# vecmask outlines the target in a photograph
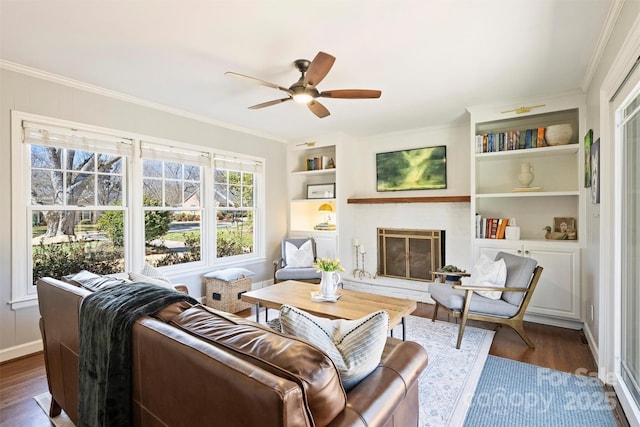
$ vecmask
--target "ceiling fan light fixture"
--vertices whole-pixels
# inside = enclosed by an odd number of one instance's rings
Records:
[[[303,104],[308,104],[314,99],[311,95],[304,93],[298,93],[293,95],[292,96],[293,100],[298,103]]]

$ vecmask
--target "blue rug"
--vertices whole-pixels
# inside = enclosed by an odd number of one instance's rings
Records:
[[[505,426],[511,427],[528,426],[562,427],[575,426],[585,427],[590,426],[596,427],[617,426],[608,397],[599,379],[593,377],[579,376],[533,365],[493,356],[488,356],[464,423],[465,427],[490,426],[494,427]]]

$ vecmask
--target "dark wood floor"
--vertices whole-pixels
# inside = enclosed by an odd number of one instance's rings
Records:
[[[469,325],[489,329],[497,329],[489,354],[566,372],[588,374],[597,370],[583,332],[579,331],[531,323],[526,324],[525,328],[536,345],[534,350],[528,348],[514,331],[507,327],[496,328],[494,324],[487,324],[480,322],[473,322]],[[50,421],[32,397],[47,391],[47,386],[43,358],[43,354],[36,354],[0,365],[0,426],[18,426],[22,427],[51,426]],[[426,304],[419,304],[414,315],[431,318],[433,306]],[[446,312],[439,314],[438,319],[448,320]],[[239,314],[250,315],[249,311]]]

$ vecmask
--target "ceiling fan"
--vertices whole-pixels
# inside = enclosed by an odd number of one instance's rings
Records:
[[[381,96],[381,90],[350,89],[319,91],[316,87],[329,72],[335,61],[335,57],[320,51],[311,62],[304,59],[295,60],[294,64],[301,74],[300,79],[287,88],[256,78],[233,72],[226,72],[225,75],[240,78],[285,92],[287,97],[266,102],[251,106],[249,109],[258,109],[293,100],[299,103],[306,104],[310,111],[320,118],[330,115],[329,110],[316,99],[319,98],[333,98],[354,99],[377,98]]]

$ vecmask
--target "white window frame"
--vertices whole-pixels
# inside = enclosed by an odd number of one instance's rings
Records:
[[[186,155],[196,153],[206,154],[211,160],[201,171],[201,208],[203,212],[201,219],[201,261],[160,267],[162,271],[170,275],[185,273],[198,273],[225,266],[265,261],[265,199],[264,195],[266,167],[263,158],[219,150],[203,146],[178,142],[132,133],[12,110],[11,115],[11,162],[12,166],[11,225],[11,298],[9,302],[12,309],[17,310],[37,305],[37,292],[30,275],[32,258],[27,232],[30,228],[30,197],[28,184],[30,180],[29,145],[22,142],[24,121],[36,122],[40,124],[105,135],[115,135],[132,140],[134,154],[128,157],[124,166],[126,187],[124,191],[125,219],[125,271],[138,271],[144,264],[145,255],[144,238],[144,215],[142,203],[142,154],[143,141],[167,147],[175,153],[181,151]],[[215,208],[211,199],[213,192],[213,159],[216,155],[258,164],[261,171],[254,172],[255,234],[254,253],[221,258],[216,258],[216,231]]]
[[[216,219],[215,228],[216,233],[214,257],[221,262],[239,260],[253,256],[257,250],[256,246],[257,238],[256,234],[257,230],[256,223],[257,216],[256,199],[258,172],[250,171],[245,171],[229,168],[218,167],[214,166],[213,170],[214,174],[214,182],[215,180],[215,170],[221,170],[227,172],[237,172],[241,174],[245,173],[249,173],[253,175],[253,183],[251,186],[253,190],[253,207],[249,208],[244,206],[239,208],[227,207],[221,207],[215,206],[215,198],[212,196],[211,206],[214,211],[214,218]],[[218,258],[218,246],[217,238],[218,234],[217,225],[217,211],[246,212],[250,211],[253,212],[253,252],[247,254],[231,255]],[[227,181],[227,187],[230,185]]]
[[[135,184],[136,200],[142,211],[142,229],[140,235],[143,243],[142,254],[142,265],[145,261],[144,211],[155,210],[150,207],[143,206],[143,164],[143,160],[152,160],[201,166],[200,175],[200,205],[199,210],[201,214],[200,226],[201,242],[201,257],[200,261],[189,262],[160,267],[157,267],[164,272],[170,273],[175,272],[191,271],[195,269],[207,267],[207,255],[208,249],[206,245],[208,230],[209,216],[206,204],[205,175],[209,173],[212,154],[201,148],[155,138],[143,138],[140,143],[140,153],[139,163],[140,179]],[[184,210],[184,207],[173,207],[161,206],[156,209],[176,212]],[[164,184],[164,171],[162,180]]]

